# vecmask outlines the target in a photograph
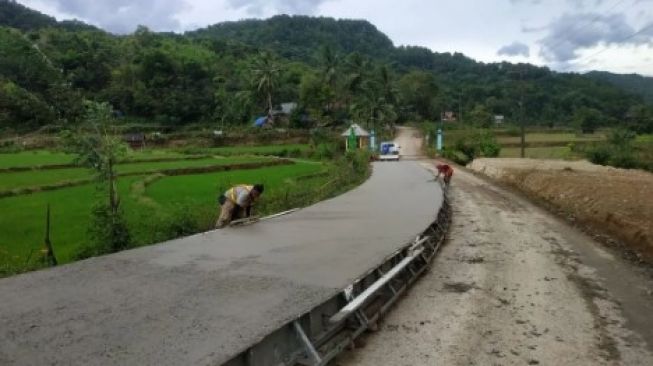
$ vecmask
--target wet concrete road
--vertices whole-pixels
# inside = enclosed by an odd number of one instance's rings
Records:
[[[430,173],[415,162],[375,164],[373,176],[360,187],[343,195],[291,214],[245,227],[220,230],[47,270],[0,280],[0,365],[38,365],[49,364],[76,365],[189,365],[220,364],[256,342],[267,334],[332,296],[395,250],[410,242],[434,220],[441,203],[441,191]]]

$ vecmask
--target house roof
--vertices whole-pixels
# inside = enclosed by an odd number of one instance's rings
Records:
[[[281,103],[280,105],[280,109],[277,109],[273,111],[273,115],[291,115],[296,108],[297,108],[298,104],[294,102],[291,102],[287,103]]]
[[[145,140],[145,138],[146,138],[144,133],[128,133],[123,135],[123,140],[129,142],[134,142],[138,141],[139,142]]]
[[[290,115],[297,107],[297,103],[293,102],[289,102],[291,103],[282,103],[281,106],[281,111],[286,114]]]
[[[346,137],[350,135],[350,131],[353,127],[354,131],[354,132],[357,137],[368,137],[370,134],[358,124],[354,123],[341,134],[341,136]]]

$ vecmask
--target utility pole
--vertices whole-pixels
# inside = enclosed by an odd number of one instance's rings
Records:
[[[520,112],[521,138],[521,158],[525,158],[525,122],[523,110],[524,92],[524,88],[523,69],[523,65],[520,69],[520,103],[519,101]]]
[[[462,87],[460,91],[459,104],[459,116],[460,124],[464,123],[463,122],[463,92]]]

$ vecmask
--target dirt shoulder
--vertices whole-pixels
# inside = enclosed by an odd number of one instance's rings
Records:
[[[555,160],[512,159],[477,159],[470,164],[468,168],[498,181],[515,187],[532,197],[549,204],[559,211],[600,233],[605,233],[619,240],[648,262],[653,262],[653,174],[644,171],[619,169],[595,165],[585,161],[570,162]]]
[[[446,244],[435,260],[430,271],[416,284],[379,327],[379,331],[370,335],[358,348],[341,356],[336,364],[341,366],[410,365],[635,365],[653,364],[653,356],[648,345],[653,341],[653,320],[647,315],[653,312],[653,301],[647,290],[651,288],[650,279],[619,258],[605,251],[591,238],[520,196],[463,170],[457,170],[449,194],[454,211],[452,227]]]

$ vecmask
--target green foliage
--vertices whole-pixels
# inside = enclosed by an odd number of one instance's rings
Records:
[[[615,74],[607,72],[593,71],[586,74],[586,76],[600,81],[604,81],[614,85],[628,92],[642,96],[648,103],[653,103],[653,77],[648,77],[635,74]]]
[[[597,128],[601,126],[605,118],[599,110],[593,108],[583,107],[576,110],[573,117],[574,123],[580,132],[585,134],[590,133],[594,133]]]
[[[602,165],[608,165],[612,155],[612,149],[608,146],[602,144],[593,148],[589,149],[586,154],[587,159],[591,162],[595,164]]]
[[[114,172],[114,167],[127,153],[127,147],[120,137],[115,134],[114,126],[113,111],[110,105],[106,103],[102,103],[86,102],[86,118],[87,124],[85,127],[92,132],[90,134],[81,129],[75,132],[65,131],[62,135],[68,152],[77,154],[76,162],[80,164],[96,171],[100,183],[104,182],[113,178]]]
[[[453,161],[458,164],[464,166],[471,162],[474,159],[471,159],[466,155],[456,150],[448,148],[444,148],[441,154],[443,158]]]
[[[280,67],[269,52],[261,52],[254,60],[251,66],[252,78],[257,90],[265,100],[266,112],[271,115],[274,106],[272,100],[272,95],[276,88],[280,72]]]
[[[630,130],[626,129],[616,129],[611,131],[608,136],[607,143],[596,144],[586,151],[586,157],[593,163],[601,165],[609,165],[621,168],[629,169],[636,168],[648,168],[645,161],[639,158],[637,149],[634,144],[636,138],[636,134]]]
[[[186,204],[181,204],[172,210],[172,214],[168,218],[164,229],[166,238],[171,239],[191,235],[202,231],[202,227],[200,225],[201,217],[197,215],[199,210],[195,209],[190,205]]]
[[[315,148],[314,153],[310,156],[314,159],[319,160],[330,160],[337,156],[338,152],[337,147],[332,143],[319,143]]]
[[[57,119],[54,111],[44,100],[22,88],[10,81],[3,81],[0,77],[0,127],[9,127],[22,132],[33,130],[45,124],[53,122]]]
[[[107,195],[108,199],[99,201],[93,209],[91,215],[92,219],[89,231],[91,242],[80,255],[96,255],[115,252],[127,248],[130,244],[130,234],[124,219],[117,190],[117,177],[116,166],[127,150],[126,146],[111,128],[113,128],[113,109],[106,103],[86,102],[86,117],[87,127],[94,132],[92,134],[72,133],[67,135],[69,150],[79,155],[77,161],[95,171],[100,191]]]
[[[436,98],[438,94],[439,90],[435,77],[432,73],[419,70],[414,70],[406,74],[399,80],[397,89],[402,106],[402,120],[409,120],[413,119],[424,120],[434,120],[439,118],[440,106]]]
[[[627,94],[611,84],[581,75],[557,73],[534,65],[490,64],[479,63],[459,53],[435,53],[425,48],[408,46],[394,47],[390,39],[366,21],[342,20],[281,15],[265,20],[250,20],[222,23],[182,35],[153,32],[141,26],[131,35],[115,36],[79,22],[60,22],[11,1],[2,0],[0,14],[0,130],[33,131],[46,124],[58,124],[72,129],[84,116],[83,99],[108,103],[115,109],[116,125],[132,120],[174,128],[201,123],[216,123],[222,128],[251,122],[282,102],[299,102],[302,113],[291,117],[292,126],[302,126],[306,112],[320,126],[343,125],[352,120],[368,127],[392,126],[396,121],[437,120],[443,111],[463,111],[463,117],[482,127],[490,127],[492,114],[502,114],[510,122],[524,120],[527,125],[570,125],[575,122],[586,132],[607,124],[627,125],[640,133],[653,131],[651,107],[639,96]],[[518,108],[523,96],[523,109]]]
[[[456,141],[454,145],[454,149],[462,153],[466,157],[465,161],[471,161],[478,157],[496,157],[500,155],[501,148],[495,136],[491,131],[485,130],[471,130]]]
[[[492,127],[493,123],[494,116],[482,105],[476,105],[472,111],[468,115],[468,120],[473,124],[481,128],[487,129]]]
[[[653,106],[647,105],[642,104],[633,106],[628,111],[626,120],[628,128],[638,133],[644,134],[647,133],[653,133]]]
[[[236,22],[228,22],[217,24],[192,32],[186,33],[191,37],[217,39],[223,41],[236,41],[259,48],[266,48],[273,44],[276,50],[282,57],[308,62],[312,61],[322,46],[328,45],[334,53],[347,54],[357,51],[370,56],[385,57],[393,48],[392,41],[369,22],[356,20],[337,20],[329,18],[314,18],[306,16],[297,16],[280,15],[264,20],[247,20]]]
[[[89,241],[76,255],[76,259],[82,259],[90,257],[113,253],[129,248],[131,244],[131,236],[124,215],[121,210],[113,210],[109,204],[102,203],[98,203],[92,209],[90,222],[88,228],[88,233]]]

